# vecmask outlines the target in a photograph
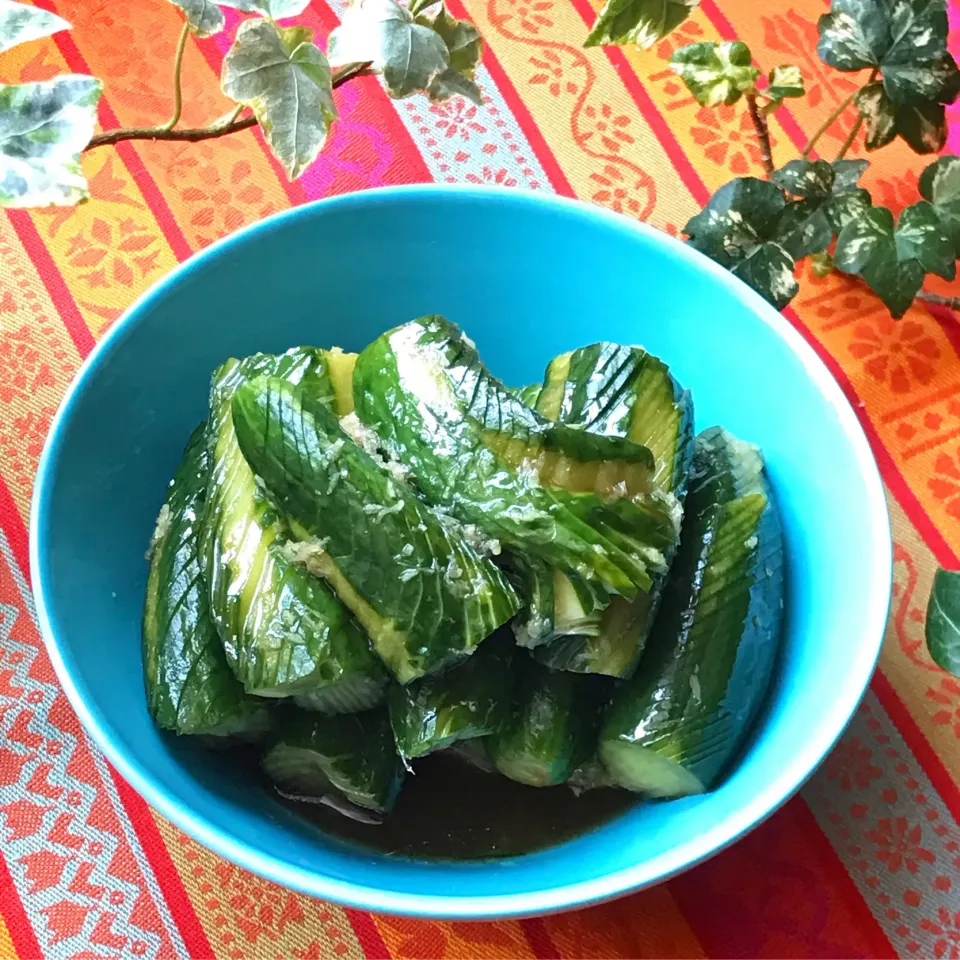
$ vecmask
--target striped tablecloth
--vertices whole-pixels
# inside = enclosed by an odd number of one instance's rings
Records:
[[[133,299],[182,260],[224,234],[282,208],[335,193],[416,181],[502,185],[578,196],[676,233],[715,188],[733,177],[761,171],[748,116],[738,107],[701,110],[666,67],[673,46],[695,40],[740,37],[763,67],[796,61],[807,78],[808,95],[772,117],[774,152],[792,153],[854,85],[846,76],[825,69],[813,53],[823,0],[706,0],[679,33],[650,51],[580,48],[593,0],[454,0],[453,13],[475,20],[489,44],[479,78],[485,105],[388,100],[373,78],[345,85],[337,94],[341,119],[320,159],[299,183],[287,183],[254,131],[203,144],[127,144],[94,152],[84,160],[94,199],[82,207],[0,215],[0,955],[13,957],[420,958],[461,957],[960,957],[960,684],[932,666],[922,640],[923,613],[935,564],[960,564],[960,322],[950,314],[914,308],[899,322],[842,276],[808,277],[787,315],[824,359],[857,409],[886,479],[895,538],[896,586],[880,671],[841,744],[796,799],[735,847],[663,886],[595,909],[538,920],[461,924],[406,920],[358,913],[279,889],[214,856],[162,819],[116,775],[86,736],[60,690],[37,632],[30,599],[26,525],[34,471],[54,410],[81,360]],[[74,25],[74,30],[3,55],[3,80],[27,81],[75,71],[104,77],[103,126],[153,123],[171,111],[170,70],[180,22],[166,0],[42,0]],[[227,35],[186,46],[185,123],[198,126],[228,109],[217,85]],[[898,142],[877,155],[865,179],[880,202],[896,207],[914,202],[921,161]],[[302,20],[324,37],[337,21],[340,0],[316,0]],[[832,151],[848,130],[841,124],[826,136]]]

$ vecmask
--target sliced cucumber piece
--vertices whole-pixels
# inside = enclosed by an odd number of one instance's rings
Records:
[[[308,714],[291,713],[284,718],[280,735],[262,758],[263,770],[285,795],[304,800],[316,799],[335,794],[360,807],[380,813],[390,812],[401,788],[404,776],[404,767],[395,749],[386,710],[380,708],[363,713],[325,717]]]
[[[330,590],[291,558],[283,526],[263,495],[237,443],[231,409],[232,397],[241,384],[265,372],[292,382],[308,381],[325,403],[335,404],[334,391],[327,368],[332,353],[299,347],[279,356],[259,354],[240,360],[230,359],[215,372],[212,384],[209,441],[212,460],[210,490],[205,510],[202,559],[210,590],[210,606],[231,666],[247,691],[265,697],[304,696],[313,709],[336,711],[344,707],[368,707],[382,701],[388,678],[362,630]],[[338,354],[339,362],[347,364],[350,355]]]
[[[472,343],[442,317],[425,317],[385,333],[360,353],[354,373],[354,393],[358,416],[379,433],[386,450],[405,463],[426,498],[512,547],[609,586],[610,591],[630,596],[651,584],[651,572],[665,569],[663,551],[674,546],[679,528],[675,500],[653,484],[654,460],[649,450],[630,441],[551,423],[524,405],[484,368]]]
[[[178,733],[217,736],[244,735],[253,738],[269,729],[270,717],[265,703],[247,695],[231,671],[209,612],[207,588],[200,569],[198,539],[208,473],[208,460],[205,442],[205,424],[194,430],[167,494],[150,550],[150,563],[143,620],[143,656],[148,710],[158,726]]]
[[[681,389],[665,364],[641,348],[599,343],[556,357],[548,367],[536,408],[543,415],[591,432],[624,437],[650,449],[655,459],[655,482],[683,502],[693,449],[693,408],[690,393]],[[536,655],[541,662],[558,669],[603,674],[620,678],[630,677],[636,668],[659,605],[665,575],[659,573],[648,590],[639,592],[631,602],[615,597],[598,618],[595,629],[575,631],[538,649]],[[664,554],[669,563],[674,553],[669,549]]]
[[[413,759],[447,747],[457,741],[482,737],[499,732],[509,714],[514,684],[512,666],[514,647],[510,635],[501,631],[483,642],[469,659],[439,675],[422,678],[405,686],[393,685],[387,699],[391,722],[398,751],[404,759]]]
[[[521,783],[539,787],[556,785],[565,782],[577,767],[593,755],[602,710],[610,691],[610,685],[602,678],[551,670],[524,656],[520,671],[520,685],[509,720],[500,733],[486,739],[487,750],[497,769],[506,776]]]
[[[343,433],[328,404],[311,390],[274,378],[261,378],[239,387],[233,401],[233,417],[240,448],[300,541],[299,550],[308,568],[326,581],[365,628],[377,653],[401,684],[456,663],[519,610],[519,599],[499,569],[440,521],[407,485],[397,480]]]
[[[697,437],[681,543],[665,589],[663,604],[637,674],[619,689],[607,714],[600,737],[599,756],[615,781],[629,789],[663,797],[693,793],[712,788],[742,743],[766,691],[780,637],[783,605],[783,558],[780,521],[765,478],[760,452],[717,427]]]

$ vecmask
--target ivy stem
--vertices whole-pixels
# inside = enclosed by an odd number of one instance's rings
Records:
[[[848,95],[831,113],[809,139],[802,152],[802,156],[804,159],[808,158],[818,140],[826,131],[839,117],[853,101],[856,95],[860,91],[856,90]]]
[[[860,111],[852,127],[850,132],[841,147],[836,158],[835,162],[843,159],[849,149],[852,145],[862,125],[865,116]]]
[[[239,117],[245,105],[239,105],[232,113],[206,127],[170,129],[164,127],[120,128],[99,133],[92,138],[83,152],[102,146],[134,139],[158,141],[186,141],[195,142],[224,136],[256,126],[258,122],[255,116]],[[366,74],[370,66],[369,62],[348,64],[334,71],[331,84],[334,89],[354,78]]]
[[[185,21],[179,39],[176,51],[173,70],[174,102],[173,112],[169,120],[160,129],[170,131],[176,126],[180,119],[182,111],[182,63],[186,45],[190,30],[189,22]]]
[[[926,291],[921,291],[917,294],[916,299],[930,303],[947,307],[954,310],[960,310],[960,297],[952,297]]]
[[[760,145],[761,161],[768,180],[772,177],[775,168],[772,157],[772,147],[770,139],[769,128],[766,117],[759,108],[756,93],[745,93],[748,110]]]

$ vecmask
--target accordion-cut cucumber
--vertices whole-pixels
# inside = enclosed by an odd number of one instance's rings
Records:
[[[641,348],[599,343],[556,357],[548,367],[537,404],[539,413],[591,432],[624,437],[649,448],[655,459],[655,482],[683,502],[693,449],[693,408],[690,393],[681,389],[664,364]],[[539,661],[558,669],[603,674],[620,678],[629,677],[635,670],[659,605],[663,574],[655,576],[651,587],[630,601],[615,597],[598,618],[594,629],[575,631],[536,650]],[[665,555],[669,562],[673,552],[668,550]]]
[[[519,599],[499,569],[476,552],[469,542],[445,526],[412,492],[345,435],[325,400],[310,388],[274,378],[261,378],[240,386],[233,399],[233,418],[241,450],[279,510],[300,539],[297,549],[311,571],[324,578],[365,628],[377,653],[401,684],[456,663],[519,610]]]
[[[780,521],[765,478],[760,452],[717,427],[697,437],[681,541],[664,593],[663,604],[638,673],[617,691],[600,733],[599,754],[606,769],[621,786],[656,796],[676,796],[710,789],[742,743],[767,688],[780,635],[783,604],[783,564]]]
[[[205,426],[201,425],[192,435],[170,487],[152,541],[143,625],[143,653],[148,710],[159,727],[184,734],[257,736],[268,728],[270,719],[265,703],[247,695],[228,665],[216,628],[209,614],[207,589],[200,569],[198,540],[208,472],[208,460],[205,443]]]
[[[387,701],[397,749],[404,759],[413,759],[447,747],[458,741],[487,736],[499,731],[509,713],[514,685],[512,667],[514,646],[509,634],[499,633],[489,638],[464,662],[438,675],[425,677],[404,686],[395,685],[389,691]]]
[[[334,793],[361,808],[387,814],[392,808],[403,782],[404,767],[395,749],[386,710],[382,707],[362,713],[326,717],[307,714],[287,714],[282,722],[280,735],[262,758],[263,770],[284,794],[301,800],[316,800]]]
[[[209,490],[204,519],[203,562],[210,590],[210,606],[231,666],[248,692],[267,697],[301,696],[304,706],[331,713],[367,709],[382,701],[388,678],[363,632],[328,587],[291,559],[281,523],[258,487],[256,479],[238,445],[230,406],[238,386],[265,372],[293,383],[306,380],[327,405],[335,405],[333,385],[325,369],[330,352],[301,347],[278,356],[259,354],[240,360],[230,359],[217,370],[212,381],[209,444],[212,459]]]
[[[524,606],[512,623],[517,645],[528,648],[540,647],[559,637],[570,635],[591,636],[599,632],[603,614],[610,602],[610,596],[599,584],[574,573],[565,573],[538,558],[511,553],[507,559]]]
[[[629,441],[551,423],[526,406],[487,371],[472,344],[455,325],[435,315],[408,323],[379,337],[359,354],[354,375],[354,395],[358,417],[378,432],[387,451],[407,466],[427,500],[450,510],[462,522],[471,523],[515,549],[538,556],[556,566],[604,583],[611,591],[631,597],[651,584],[651,573],[666,568],[663,553],[676,543],[679,519],[674,498],[653,485],[654,462],[649,450]]]
[[[601,678],[550,670],[525,656],[520,671],[520,683],[510,718],[500,732],[486,740],[488,753],[499,772],[518,782],[537,787],[550,786],[565,782],[576,769],[594,753],[602,705],[609,694],[609,685]]]

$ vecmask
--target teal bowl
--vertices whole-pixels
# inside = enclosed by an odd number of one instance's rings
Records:
[[[739,281],[692,249],[640,223],[582,204],[531,193],[424,186],[385,189],[329,199],[272,217],[221,241],[177,269],[138,301],[101,341],[76,378],[52,426],[35,487],[30,542],[36,604],[45,641],[63,687],[85,727],[120,773],[161,814],[213,851],[281,885],[358,908],[411,915],[475,919],[539,914],[593,903],[656,883],[712,855],[761,822],[797,790],[835,743],[861,699],[878,657],[891,589],[891,541],[882,483],[856,417],[826,368],[784,318]],[[536,853],[495,862],[426,862],[383,856],[325,837],[188,740],[158,734],[146,712],[141,673],[140,622],[147,566],[143,556],[167,484],[191,430],[204,416],[210,372],[227,357],[309,343],[358,350],[387,328],[426,313],[443,313],[467,330],[492,370],[511,385],[538,380],[552,355],[600,339],[642,344],[665,360],[694,397],[698,430],[717,422],[763,449],[784,523],[789,575],[785,635],[773,688],[750,743],[729,779],[707,796],[640,805],[588,835]]]

